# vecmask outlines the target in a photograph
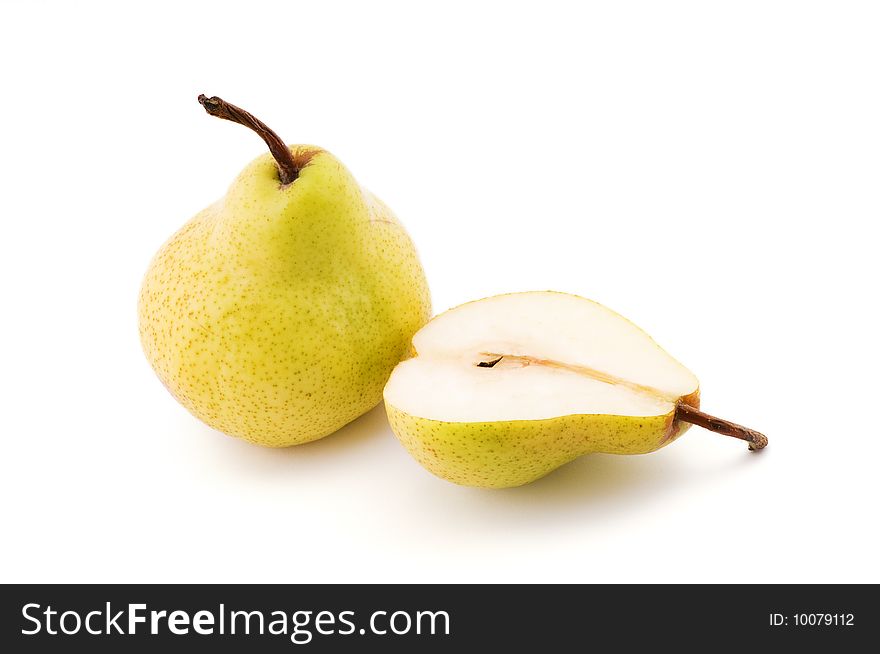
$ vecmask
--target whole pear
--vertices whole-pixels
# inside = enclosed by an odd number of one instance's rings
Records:
[[[201,211],[161,247],[146,271],[138,302],[140,339],[148,361],[171,394],[196,417],[217,430],[264,446],[281,447],[308,442],[328,435],[377,405],[392,368],[407,354],[412,336],[431,316],[429,290],[414,245],[389,208],[359,184],[340,161],[316,146],[287,146],[267,126],[243,110],[218,98],[198,97],[209,114],[249,126],[262,137],[271,150],[250,163],[231,185],[225,197]]]

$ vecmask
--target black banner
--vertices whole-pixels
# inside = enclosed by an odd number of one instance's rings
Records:
[[[624,651],[651,640],[662,646],[716,648],[806,644],[846,650],[879,635],[880,606],[876,586],[860,585],[719,586],[715,585],[510,585],[499,586],[413,585],[2,585],[0,649],[6,652],[62,652],[74,649],[92,652],[140,651],[189,652],[195,647],[209,647],[212,652],[356,651],[367,647],[393,652],[438,652],[461,646],[546,651],[548,647],[589,648],[607,642]]]

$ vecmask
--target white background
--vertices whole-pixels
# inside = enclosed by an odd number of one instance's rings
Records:
[[[880,216],[880,12],[870,2],[542,2],[445,2],[429,9],[419,3],[343,2],[163,4],[6,2],[0,10],[0,219],[1,472],[0,479],[0,581],[277,581],[880,582],[878,524],[878,220]],[[210,430],[177,405],[154,376],[139,349],[135,307],[140,278],[158,245],[202,207],[221,196],[242,167],[265,148],[248,130],[206,116],[195,96],[214,93],[254,111],[289,141],[320,144],[337,154],[363,183],[393,206],[420,248],[437,311],[490,294],[552,288],[591,297],[633,319],[701,378],[705,410],[759,429],[771,438],[766,452],[750,455],[742,443],[695,429],[659,453],[638,457],[588,456],[524,488],[488,491],[454,486],[425,472],[396,441],[380,407],[329,438],[285,451],[261,449]]]

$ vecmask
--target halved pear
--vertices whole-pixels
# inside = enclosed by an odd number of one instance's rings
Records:
[[[525,484],[584,454],[594,452],[622,454],[647,454],[673,441],[693,423],[749,442],[752,450],[766,446],[764,435],[700,412],[698,378],[656,344],[646,333],[612,310],[584,298],[558,292],[526,292],[492,297],[459,306],[433,319],[412,338],[416,356],[397,365],[383,393],[392,430],[407,449],[428,470],[440,477],[462,485],[499,488]]]

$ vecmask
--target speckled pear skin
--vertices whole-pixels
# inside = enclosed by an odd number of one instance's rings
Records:
[[[283,447],[312,441],[332,433],[378,404],[392,368],[409,352],[412,336],[431,316],[428,286],[412,241],[387,206],[359,186],[347,169],[331,154],[310,146],[291,146],[295,159],[307,162],[294,182],[282,188],[274,160],[267,152],[245,167],[224,198],[203,210],[167,241],[152,260],[141,287],[138,307],[140,338],[147,359],[172,395],[196,417],[217,430],[264,446]]]
[[[520,486],[536,480],[579,457],[588,453],[639,454],[653,452],[678,438],[691,425],[674,419],[674,411],[662,416],[640,417],[605,415],[570,415],[544,420],[529,420],[451,423],[417,417],[405,413],[386,403],[386,409],[393,432],[414,458],[429,471],[441,478],[460,485],[488,488],[502,488]],[[699,406],[699,390],[683,399]]]

